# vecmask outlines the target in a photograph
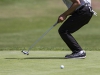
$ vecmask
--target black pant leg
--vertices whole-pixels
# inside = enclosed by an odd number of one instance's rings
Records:
[[[61,37],[63,40],[72,51],[73,52],[78,52],[82,50],[82,48],[81,47],[72,35],[71,33],[73,33],[89,22],[89,21],[91,18],[93,14],[94,13],[90,13],[88,8],[86,7],[81,10],[79,10],[74,13],[73,14],[73,15],[68,18],[61,26],[59,29],[59,33]]]

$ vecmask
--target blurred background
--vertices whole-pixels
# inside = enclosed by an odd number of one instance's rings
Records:
[[[27,49],[47,30],[57,21],[58,16],[62,13],[67,9],[62,0],[0,0],[0,50],[18,50]],[[79,43],[83,48],[83,49],[88,50],[100,50],[100,24],[99,19],[100,9],[99,4],[100,6],[100,0],[92,0],[92,4],[93,8],[98,14],[98,16],[93,16],[93,17],[89,24],[84,26],[82,29],[77,32],[73,34]],[[34,50],[69,50],[69,49],[65,44],[60,37],[58,33],[58,28],[60,27],[61,23],[55,27],[39,42],[31,49]]]

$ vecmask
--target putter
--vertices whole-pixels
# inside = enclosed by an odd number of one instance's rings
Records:
[[[58,21],[52,26],[41,36],[29,47],[28,51],[21,50],[23,51],[20,51],[24,54],[29,55],[29,51],[42,39],[52,28],[56,26],[59,22]]]

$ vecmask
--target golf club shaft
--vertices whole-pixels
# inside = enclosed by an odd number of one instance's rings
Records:
[[[58,22],[57,22],[47,30],[43,35],[39,38],[29,47],[28,52],[31,50],[29,49],[31,49],[43,38],[52,28],[58,24]]]

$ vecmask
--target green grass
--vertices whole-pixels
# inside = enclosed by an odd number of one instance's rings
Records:
[[[100,75],[100,61],[99,57],[100,53],[99,51],[87,51],[87,58],[85,59],[64,59],[64,57],[67,53],[71,53],[70,52],[62,51],[31,51],[29,56],[24,55],[19,51],[0,51],[0,75]],[[60,65],[64,65],[65,67],[64,69],[60,69]]]
[[[23,48],[28,49],[37,39],[38,38],[48,29],[55,23],[59,15],[65,11],[66,9],[66,7],[61,0],[41,0],[0,0],[0,36],[0,50],[22,50]],[[98,10],[97,9],[98,15],[97,17],[94,16],[89,24],[85,26],[80,30],[74,34],[73,34],[79,43],[83,48],[83,49],[90,50],[100,50],[99,37],[100,39],[99,31],[100,31],[99,27],[100,29],[99,15],[100,11]],[[54,28],[31,50],[69,50],[69,49],[65,44],[60,37],[58,33],[58,28],[59,28],[61,24],[59,24]]]
[[[69,49],[65,44],[60,37],[58,33],[58,28],[59,28],[61,24],[59,24],[50,31],[32,50],[34,51],[31,51],[29,56],[24,55],[19,51],[22,50],[24,48],[27,50],[41,35],[55,23],[59,15],[65,11],[66,9],[66,7],[61,0],[0,0],[0,75],[99,75],[100,73],[100,58],[99,60],[100,51],[99,53],[100,47],[100,26],[99,17],[100,11],[98,10],[97,9],[98,15],[96,18],[94,15],[90,23],[77,32],[73,34],[79,43],[87,52],[87,58],[85,59],[64,59],[64,57],[67,53],[71,53],[65,50],[69,50]],[[65,67],[64,69],[60,69],[60,65],[64,65]],[[87,51],[90,50],[92,51]]]

